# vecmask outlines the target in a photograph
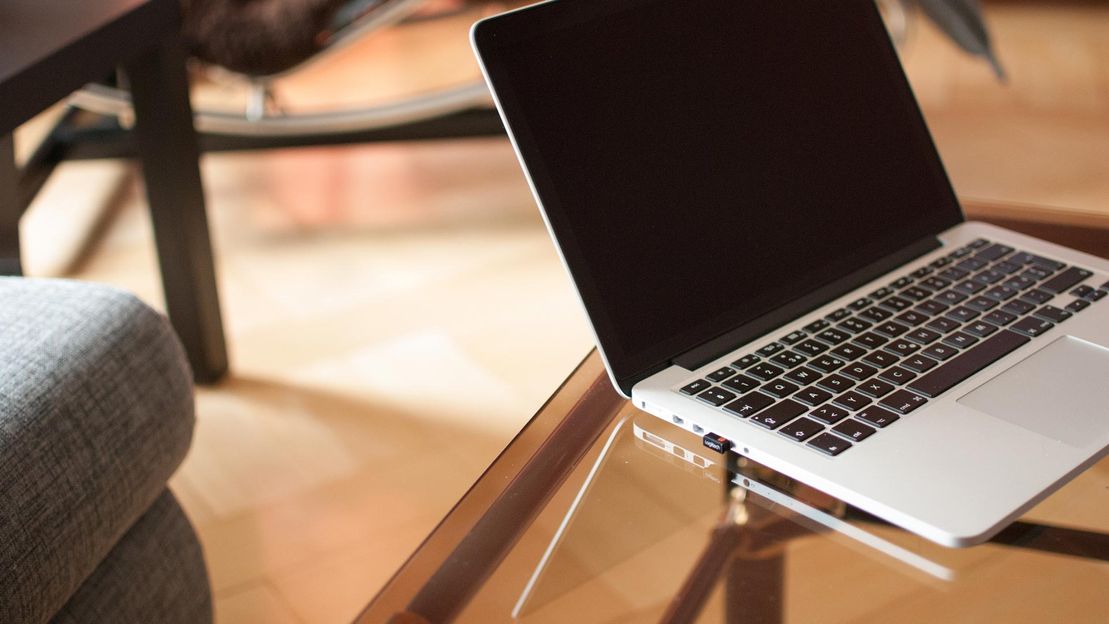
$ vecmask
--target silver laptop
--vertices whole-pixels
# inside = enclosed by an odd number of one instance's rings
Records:
[[[482,20],[472,28],[473,44],[542,212],[580,295],[613,384],[639,408],[698,434],[711,449],[735,451],[936,542],[956,547],[981,542],[1106,453],[1109,441],[1109,261],[985,224],[966,222],[873,0],[765,2],[750,0],[556,0]]]

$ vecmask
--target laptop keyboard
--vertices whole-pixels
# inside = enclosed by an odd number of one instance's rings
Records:
[[[677,391],[765,429],[769,429],[830,457],[843,453],[993,363],[1109,295],[1109,281],[1099,285],[1084,283],[1094,276],[1091,271],[980,238],[806,326],[739,357],[736,361],[682,386]]]

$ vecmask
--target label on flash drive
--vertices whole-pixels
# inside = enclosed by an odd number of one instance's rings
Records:
[[[722,454],[725,453],[732,448],[732,442],[724,437],[714,433],[707,433],[703,438],[703,445],[708,448]]]

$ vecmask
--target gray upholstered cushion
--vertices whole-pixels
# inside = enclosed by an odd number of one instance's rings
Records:
[[[54,624],[114,623],[203,624],[212,620],[212,605],[208,579],[200,545],[190,524],[168,489],[123,537],[53,620]]]
[[[181,461],[189,445],[194,422],[191,375],[181,349],[166,319],[123,291],[92,284],[50,280],[0,279],[0,622],[45,622],[60,609],[123,535],[164,491],[167,480]]]

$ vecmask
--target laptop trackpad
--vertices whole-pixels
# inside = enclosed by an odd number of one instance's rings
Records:
[[[1093,441],[1103,447],[1109,438],[1109,397],[1104,390],[1109,378],[1109,349],[1072,336],[1064,336],[962,397],[958,402],[997,418],[1078,448],[1088,448]]]

